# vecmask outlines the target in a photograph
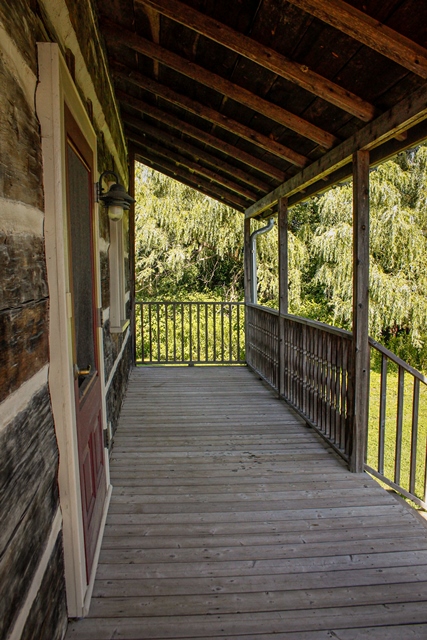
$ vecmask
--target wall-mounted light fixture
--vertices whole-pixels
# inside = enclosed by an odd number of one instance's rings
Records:
[[[107,170],[102,173],[97,184],[97,200],[102,202],[105,207],[106,207],[108,215],[111,220],[118,221],[122,219],[124,210],[129,210],[130,206],[135,200],[126,191],[123,185],[120,184],[117,174],[113,171]],[[113,175],[115,178],[115,183],[110,186],[108,190],[104,192],[102,188],[102,179],[107,175]]]

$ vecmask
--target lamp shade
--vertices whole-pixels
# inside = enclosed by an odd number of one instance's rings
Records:
[[[100,178],[100,185],[102,177],[106,174],[110,174],[114,175],[117,182],[111,185],[107,192],[103,192],[101,188],[99,199],[104,205],[107,208],[110,219],[115,220],[119,220],[122,218],[124,210],[129,210],[130,206],[134,201],[134,198],[127,193],[123,185],[121,185],[115,173],[111,171],[105,171]]]

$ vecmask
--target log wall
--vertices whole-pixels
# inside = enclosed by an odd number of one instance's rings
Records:
[[[0,639],[9,637],[62,639],[67,625],[67,613],[58,476],[58,449],[48,383],[49,351],[49,288],[45,258],[43,168],[40,132],[35,103],[37,80],[37,41],[57,42],[64,56],[85,62],[75,68],[75,82],[98,136],[98,171],[112,169],[119,173],[122,182],[128,183],[126,151],[116,108],[108,88],[109,81],[100,60],[100,44],[94,32],[94,20],[90,0],[58,0],[55,4],[56,15],[52,15],[52,3],[47,0],[15,0],[0,4],[0,214],[0,523]],[[106,361],[105,374],[109,382],[107,404],[110,422],[116,423],[131,365],[130,340],[125,341],[126,334],[110,334],[108,320],[103,328]],[[102,305],[107,320],[110,301],[108,256],[110,247],[109,222],[104,209],[100,207],[99,235]]]

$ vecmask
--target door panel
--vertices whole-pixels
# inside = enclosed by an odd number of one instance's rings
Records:
[[[75,378],[75,400],[83,524],[85,540],[86,568],[88,581],[90,576],[100,528],[106,494],[106,475],[104,459],[101,384],[99,374],[99,361],[98,334],[95,321],[96,295],[93,236],[94,232],[93,225],[93,153],[67,108],[65,108],[66,137],[67,195],[71,289],[73,305],[72,329]]]

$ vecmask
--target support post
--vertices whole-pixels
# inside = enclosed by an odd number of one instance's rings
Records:
[[[278,380],[278,388],[279,396],[284,395],[285,389],[285,378],[284,374],[285,368],[285,324],[282,315],[288,314],[288,199],[285,197],[281,197],[278,203],[278,244],[279,258],[278,262],[279,268],[279,329],[278,362],[279,371]]]
[[[136,312],[135,299],[136,295],[135,290],[135,204],[132,204],[129,211],[129,258],[130,280],[130,325],[132,345],[132,365],[136,367],[136,325],[135,310]],[[132,197],[135,198],[135,153],[132,147],[129,152],[129,192]]]
[[[353,351],[354,361],[353,378],[354,400],[350,454],[350,471],[360,474],[364,469],[369,409],[369,385],[370,355],[368,337],[369,303],[369,151],[357,151],[353,156]]]
[[[251,268],[251,248],[250,244],[251,226],[250,219],[245,219],[244,224],[244,282],[245,304],[249,303],[251,300],[251,281],[252,277]]]
[[[251,300],[251,281],[252,277],[251,272],[251,243],[250,239],[251,231],[251,220],[249,218],[244,220],[244,295],[245,305],[247,305]],[[247,307],[245,306],[245,359],[247,364],[249,364],[249,330],[248,323],[249,315]]]

